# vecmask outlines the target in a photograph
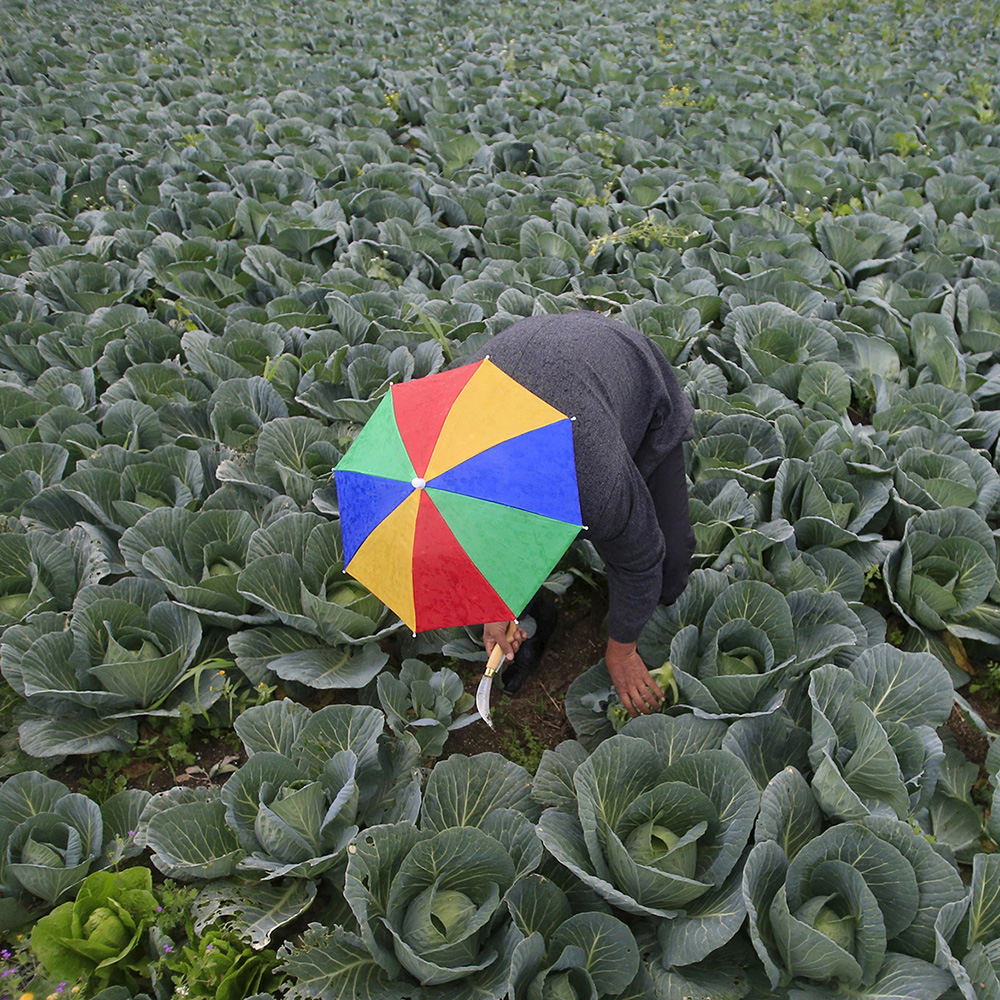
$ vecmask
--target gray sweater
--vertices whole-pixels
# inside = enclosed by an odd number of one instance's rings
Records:
[[[469,362],[490,358],[498,367],[560,411],[574,418],[574,444],[584,533],[605,562],[609,588],[609,635],[620,642],[634,641],[656,607],[661,590],[665,544],[645,478],[677,444],[691,437],[693,408],[680,389],[675,374],[657,347],[640,333],[622,323],[591,311],[528,318],[517,322],[494,337]],[[524,469],[530,475],[530,457]]]

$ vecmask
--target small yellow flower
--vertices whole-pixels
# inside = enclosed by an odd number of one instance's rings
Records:
[[[34,994],[29,992],[24,992],[18,1000],[35,1000]]]

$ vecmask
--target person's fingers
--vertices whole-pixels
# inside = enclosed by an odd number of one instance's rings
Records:
[[[492,653],[498,644],[508,661],[513,658],[514,651],[506,636],[507,623],[489,623],[484,626],[483,639],[485,649],[488,655]]]
[[[508,639],[506,635],[506,627],[498,640],[505,657],[509,661],[513,660],[517,648],[514,644],[513,639]]]
[[[666,699],[663,691],[652,677],[653,676],[648,676],[647,683],[647,687],[655,697],[658,707]]]
[[[643,697],[646,703],[650,707],[651,711],[658,711],[663,701],[662,696],[658,695],[652,687],[647,686],[643,693]]]

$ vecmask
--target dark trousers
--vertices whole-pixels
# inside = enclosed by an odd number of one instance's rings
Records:
[[[686,587],[690,570],[690,561],[695,549],[695,538],[690,518],[688,493],[685,475],[683,445],[678,444],[649,475],[646,479],[666,545],[660,601],[664,605],[672,604]]]

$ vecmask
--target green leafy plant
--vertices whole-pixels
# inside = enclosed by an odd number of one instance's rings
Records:
[[[135,827],[149,794],[136,789],[118,792],[100,806],[82,794],[70,792],[65,785],[32,770],[9,777],[0,787],[0,892],[0,923],[7,928],[25,922],[39,899],[52,906],[72,896],[89,873],[115,865],[141,851],[134,843]]]
[[[278,955],[271,949],[256,950],[237,938],[215,929],[210,929],[175,950],[163,962],[173,983],[175,994],[200,1000],[240,1000],[264,992],[279,985],[274,970]]]
[[[31,948],[43,970],[53,978],[71,981],[82,978],[97,988],[112,985],[123,985],[133,990],[148,980],[151,951],[148,932],[155,925],[159,903],[152,890],[152,879],[148,868],[137,867],[118,872],[97,872],[87,877],[81,885],[75,901],[62,904],[35,924],[31,934]]]
[[[34,616],[30,623],[10,629],[0,650],[0,669],[11,686],[27,699],[28,716],[19,727],[21,747],[40,757],[127,749],[137,741],[137,717],[146,715],[179,716],[185,704],[205,713],[221,694],[224,673],[215,662],[195,663],[203,632],[196,614],[167,600],[165,592],[154,581],[126,578],[110,586],[95,585],[83,589],[77,596],[70,626],[63,616],[51,613]]]
[[[316,878],[342,861],[361,824],[412,820],[419,807],[419,790],[414,771],[416,749],[408,744],[379,745],[385,722],[382,712],[366,706],[329,706],[315,713],[291,702],[275,702],[245,711],[235,725],[250,759],[227,780],[218,798],[175,798],[168,792],[160,801],[153,799],[139,821],[140,837],[152,850],[152,862],[169,877],[208,879],[231,876],[236,870],[269,878]],[[196,824],[200,836],[192,839],[187,830]]]
[[[378,697],[390,727],[399,735],[407,731],[416,738],[422,757],[437,758],[442,752],[449,732],[474,722],[479,718],[473,697],[465,692],[462,680],[455,672],[447,668],[434,671],[416,658],[403,661],[398,677],[388,672],[379,673],[377,680]]]

